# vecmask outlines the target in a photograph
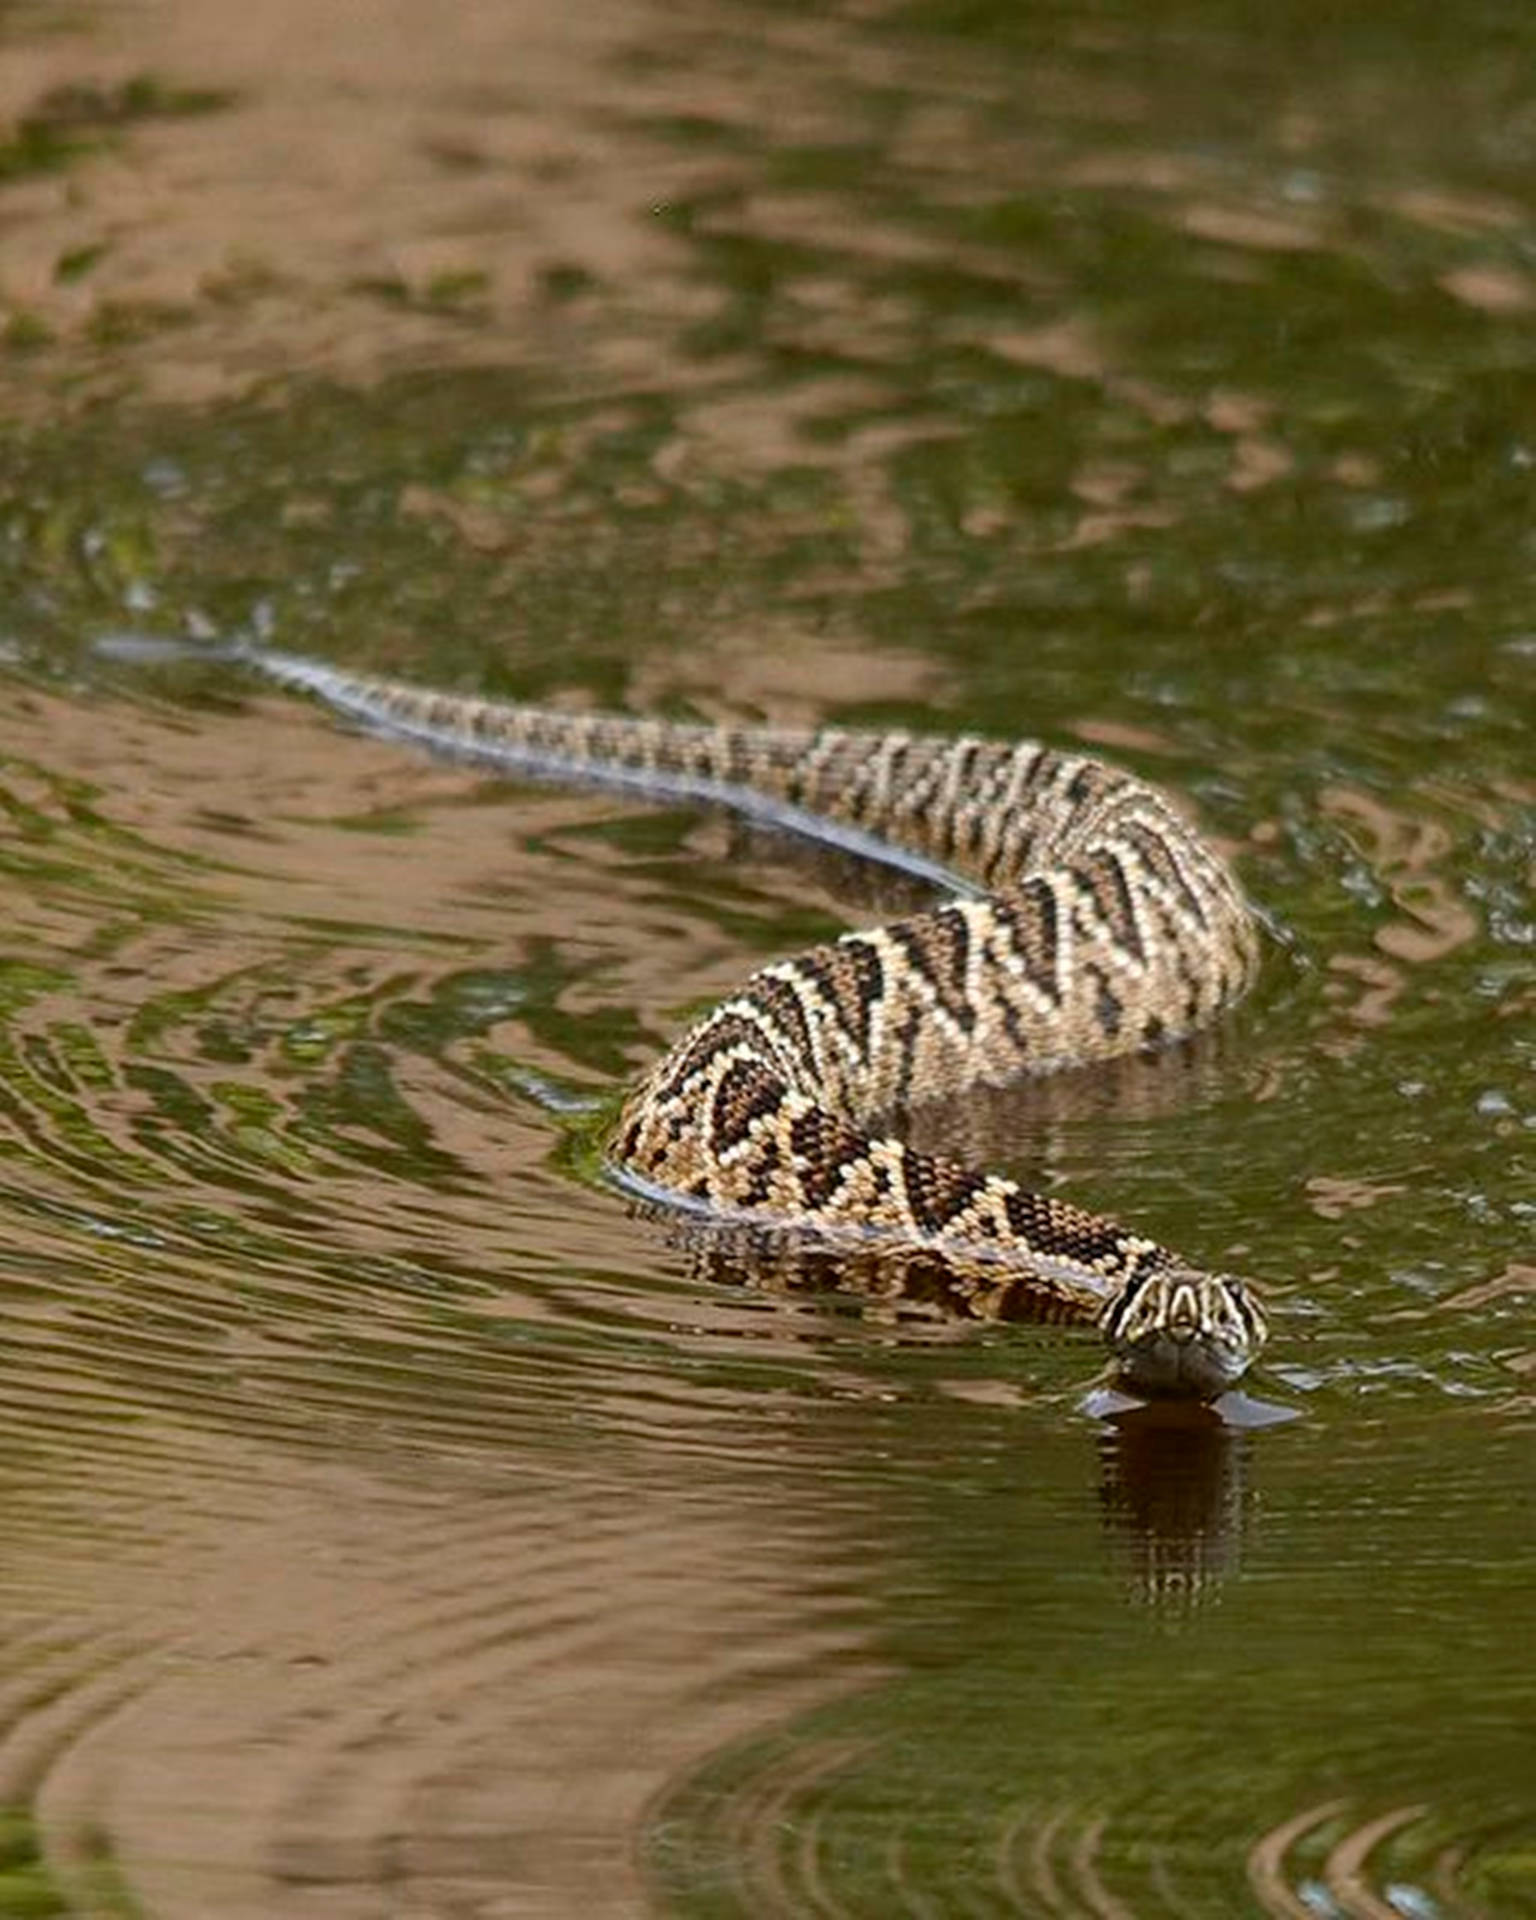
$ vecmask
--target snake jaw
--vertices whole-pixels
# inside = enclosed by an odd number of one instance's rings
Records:
[[[1251,1292],[1240,1279],[1172,1266],[1134,1277],[1105,1309],[1099,1323],[1126,1385],[1145,1394],[1214,1398],[1229,1389],[1246,1371],[1267,1337],[1267,1323]]]

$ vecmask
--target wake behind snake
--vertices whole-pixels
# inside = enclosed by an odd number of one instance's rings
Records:
[[[649,1195],[726,1219],[932,1253],[953,1271],[973,1313],[1003,1315],[1013,1290],[1100,1325],[1126,1384],[1140,1391],[1214,1397],[1241,1376],[1266,1339],[1265,1317],[1244,1281],[1202,1269],[1114,1221],[950,1158],[912,1150],[883,1123],[921,1101],[1156,1047],[1200,1029],[1247,988],[1258,960],[1254,918],[1227,866],[1152,786],[1099,760],[1027,743],[831,730],[803,732],[578,715],[447,695],[264,649],[234,648],[229,655],[270,680],[308,692],[367,727],[493,766],[719,803],[899,865],[962,891],[935,907],[835,940],[760,969],[679,1039],[629,1094],[609,1149],[614,1166]]]

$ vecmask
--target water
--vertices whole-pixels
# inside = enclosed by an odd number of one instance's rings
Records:
[[[940,1915],[1497,1916],[1536,1912],[1529,1646],[1536,649],[1531,613],[1536,102],[1525,10],[1167,4],[520,8],[246,11],[202,3],[97,22],[35,8],[6,16],[0,513],[5,939],[0,945],[0,1485],[0,1913],[186,1916]],[[103,661],[92,639],[124,629],[239,636],[440,685],[666,712],[971,727],[1099,746],[1186,796],[1233,850],[1275,930],[1259,992],[1183,1056],[925,1117],[920,1124],[1269,1284],[1275,1334],[1254,1394],[1299,1416],[1271,1427],[1094,1417],[1098,1352],[1070,1329],[959,1328],[916,1302],[853,1296],[823,1266],[766,1276],[729,1250],[701,1264],[602,1183],[601,1116],[684,1018],[762,960],[906,902],[901,884],[690,810],[494,781],[361,736],[222,667]]]

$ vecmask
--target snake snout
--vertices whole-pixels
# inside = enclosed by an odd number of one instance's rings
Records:
[[[1267,1330],[1263,1315],[1242,1280],[1172,1266],[1137,1277],[1107,1307],[1100,1323],[1126,1384],[1142,1392],[1212,1398],[1229,1389],[1246,1370],[1264,1342]]]

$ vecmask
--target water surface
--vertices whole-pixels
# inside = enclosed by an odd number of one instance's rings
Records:
[[[1536,45],[1523,10],[1217,4],[484,7],[245,11],[192,0],[97,22],[30,7],[0,22],[1,323],[0,701],[0,1292],[7,1391],[0,1398],[0,1912],[188,1916],[594,1915],[1487,1916],[1536,1912],[1529,1647],[1536,650],[1530,595],[1536,426]],[[883,880],[690,810],[498,781],[357,735],[220,667],[104,662],[91,641],[128,626],[179,637],[237,634],[446,686],[659,712],[975,728],[1101,748],[1185,796],[1234,854],[1275,929],[1259,991],[1185,1054],[925,1117],[919,1124],[1269,1285],[1276,1332],[1255,1393],[1299,1417],[1256,1430],[1092,1416],[1097,1349],[1066,1328],[963,1328],[916,1304],[690,1256],[601,1181],[600,1116],[684,1019],[756,964],[905,900]]]

